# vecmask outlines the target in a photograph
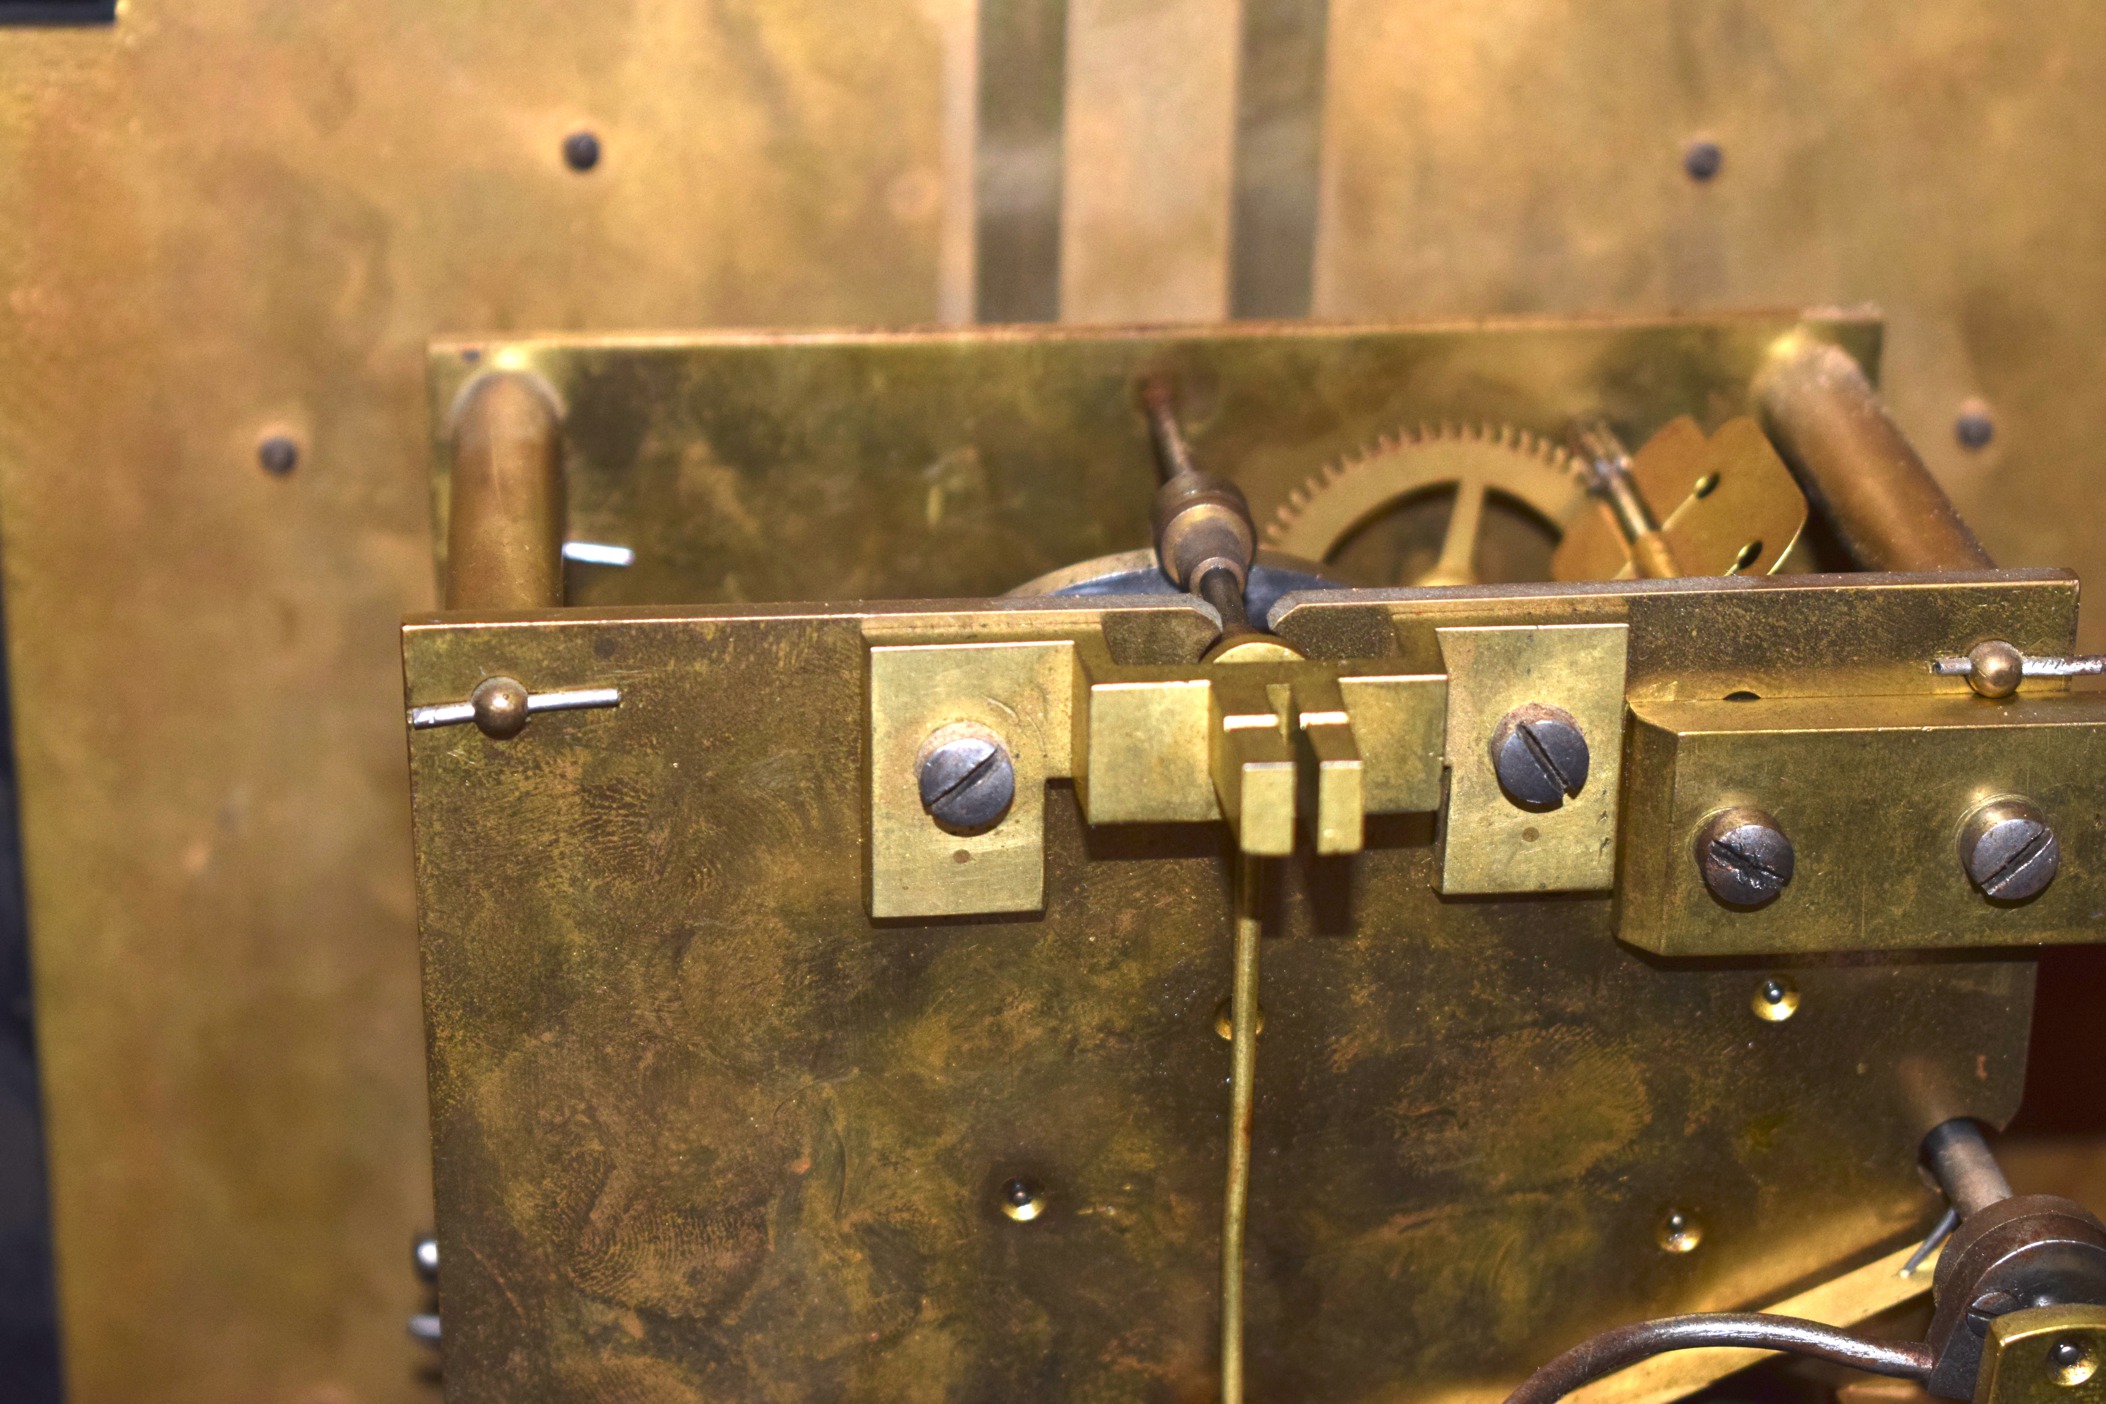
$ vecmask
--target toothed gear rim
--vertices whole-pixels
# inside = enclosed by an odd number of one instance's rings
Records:
[[[1588,502],[1582,468],[1562,446],[1510,425],[1468,425],[1438,424],[1385,436],[1365,450],[1328,465],[1291,493],[1265,526],[1269,546],[1317,561],[1325,561],[1364,524],[1405,499],[1452,485],[1457,494],[1438,563],[1418,584],[1476,584],[1474,556],[1487,493],[1515,500],[1562,534]]]

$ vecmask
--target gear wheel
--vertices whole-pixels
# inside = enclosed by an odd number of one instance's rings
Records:
[[[1291,493],[1266,526],[1267,543],[1273,548],[1314,561],[1327,561],[1361,527],[1387,509],[1407,499],[1443,489],[1453,490],[1454,498],[1436,564],[1413,585],[1478,584],[1476,560],[1487,494],[1495,494],[1519,504],[1562,535],[1589,503],[1582,467],[1561,446],[1509,425],[1456,426],[1441,423],[1385,436],[1363,452],[1329,465]]]

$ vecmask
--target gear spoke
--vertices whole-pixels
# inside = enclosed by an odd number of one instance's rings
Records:
[[[1457,483],[1454,503],[1447,521],[1439,557],[1430,571],[1415,583],[1424,586],[1477,584],[1476,553],[1482,526],[1487,486],[1480,478],[1464,478]]]

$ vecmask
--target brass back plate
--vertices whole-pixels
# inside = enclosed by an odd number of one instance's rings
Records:
[[[733,333],[688,337],[560,337],[440,341],[431,352],[435,542],[442,570],[449,495],[447,425],[461,387],[487,367],[531,369],[567,406],[564,437],[572,538],[631,546],[638,557],[629,569],[580,567],[571,572],[571,603],[989,596],[1078,561],[1144,545],[1155,472],[1135,387],[1143,375],[1171,375],[1198,461],[1240,483],[1260,521],[1326,462],[1421,420],[1504,423],[1556,437],[1576,414],[1602,414],[1643,434],[1696,406],[1721,417],[1747,410],[1747,387],[1769,342],[1800,324],[1838,342],[1876,372],[1880,333],[1876,317],[1758,312],[1694,318],[1369,327],[1248,324],[1218,329],[1042,329],[963,333]]]

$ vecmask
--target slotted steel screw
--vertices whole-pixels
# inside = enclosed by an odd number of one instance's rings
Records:
[[[1005,816],[1015,795],[1014,760],[998,738],[981,727],[960,724],[941,728],[926,741],[919,760],[918,778],[921,802],[933,820],[944,829],[959,833],[972,833],[992,827]]]
[[[1960,846],[1961,861],[1970,880],[1992,901],[2021,902],[2036,896],[2052,882],[2059,868],[2059,841],[2039,810],[2023,799],[2007,798],[1988,802],[1974,810],[1963,827]]]
[[[1712,816],[1698,832],[1695,855],[1707,887],[1718,900],[1733,907],[1750,908],[1765,904],[1779,895],[1792,880],[1795,864],[1793,845],[1773,818],[1761,810],[1736,806]]]
[[[1574,716],[1560,708],[1533,702],[1514,709],[1502,719],[1492,735],[1491,754],[1496,776],[1504,793],[1518,806],[1536,811],[1554,808],[1583,789],[1590,769],[1589,746]]]

